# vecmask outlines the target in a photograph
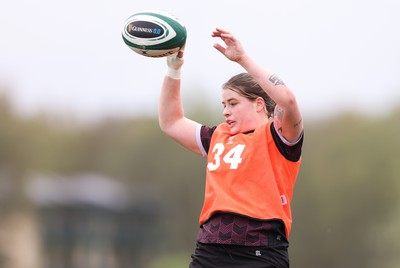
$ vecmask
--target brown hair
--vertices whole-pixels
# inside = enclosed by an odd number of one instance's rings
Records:
[[[272,117],[273,115],[276,104],[252,77],[247,73],[240,73],[230,78],[227,82],[223,84],[222,88],[231,90],[244,97],[254,102],[258,97],[262,97],[264,101],[267,112],[268,117]]]

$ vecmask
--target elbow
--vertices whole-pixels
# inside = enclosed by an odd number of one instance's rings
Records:
[[[184,114],[182,109],[171,110],[165,109],[160,109],[159,117],[158,118],[160,130],[171,137],[171,133],[173,133],[175,128],[176,128],[184,117]]]
[[[168,133],[169,126],[168,122],[165,122],[167,121],[162,119],[162,118],[159,118],[159,126],[161,131],[166,134]]]
[[[292,108],[297,106],[297,101],[293,93],[289,91],[283,99],[278,103],[277,104],[284,110],[291,110]]]
[[[159,126],[161,131],[168,136],[172,136],[174,131],[174,129],[176,126],[177,121],[169,119],[161,118],[159,118]]]

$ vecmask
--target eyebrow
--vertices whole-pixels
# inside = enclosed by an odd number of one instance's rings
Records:
[[[225,101],[222,101],[222,104],[228,103],[232,101],[237,101],[237,99],[233,97],[231,99],[230,97],[227,101],[226,99],[226,103]]]

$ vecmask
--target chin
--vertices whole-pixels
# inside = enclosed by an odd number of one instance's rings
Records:
[[[231,128],[230,130],[230,134],[232,135],[236,135],[240,133],[240,130],[239,129],[234,127],[235,128]]]

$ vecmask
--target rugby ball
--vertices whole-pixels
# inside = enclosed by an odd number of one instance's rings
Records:
[[[141,55],[149,57],[164,57],[176,53],[185,44],[187,36],[187,32],[185,27],[177,18],[170,14],[160,11],[143,11],[132,15],[126,19],[122,33],[122,37],[125,44],[135,52]]]

